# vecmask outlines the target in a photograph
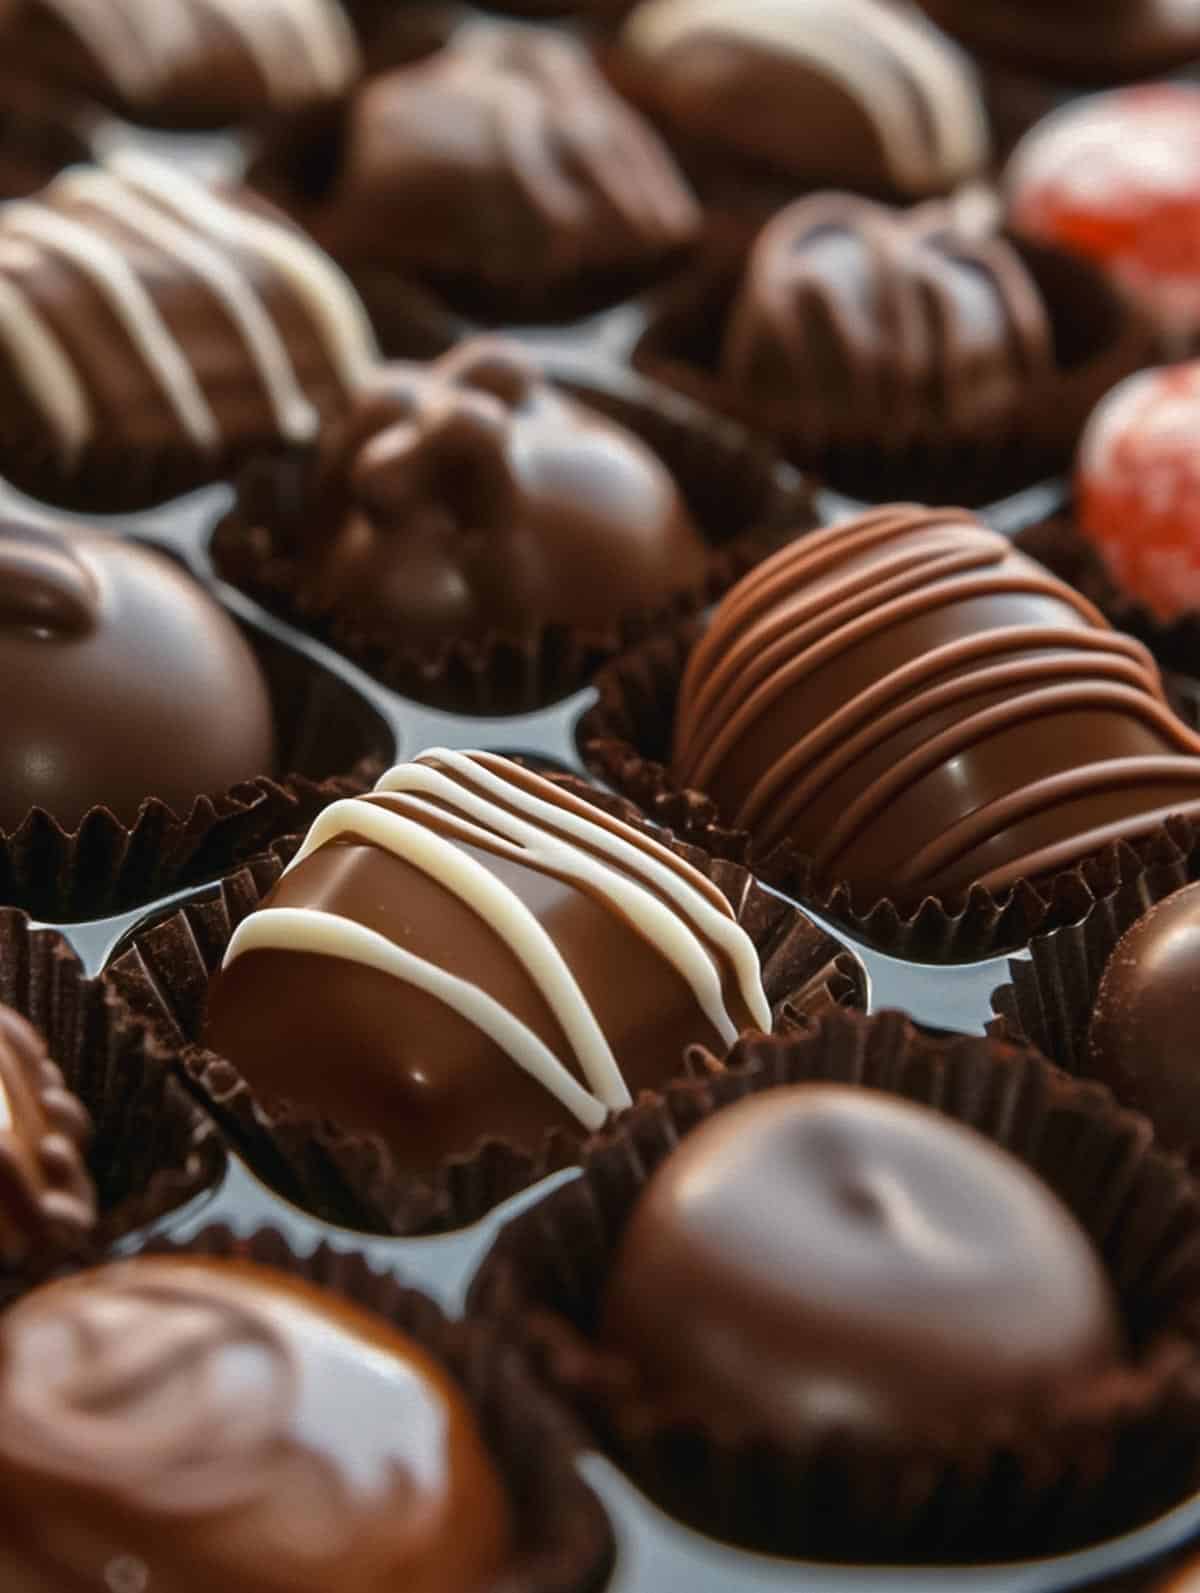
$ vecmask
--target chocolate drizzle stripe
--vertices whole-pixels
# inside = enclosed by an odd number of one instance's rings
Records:
[[[94,432],[94,416],[87,390],[62,343],[19,286],[0,272],[0,340],[32,399],[55,436],[61,454],[68,463],[75,461]]]

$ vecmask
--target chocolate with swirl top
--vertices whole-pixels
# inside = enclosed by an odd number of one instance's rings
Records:
[[[102,165],[71,168],[38,195],[0,209],[0,470],[39,495],[65,498],[82,482],[90,508],[121,507],[144,495],[165,496],[222,476],[252,451],[311,441],[324,416],[338,412],[375,360],[375,345],[362,306],[336,266],[288,225],[251,203],[215,195],[174,167],[126,150]]]
[[[352,82],[360,66],[353,30],[339,0],[99,0],[10,0],[0,20],[0,37],[6,64],[25,80],[76,93],[135,121],[167,126],[218,126],[333,98]]]
[[[417,63],[368,80],[350,102],[337,128],[321,124],[286,135],[255,169],[254,180],[353,274],[390,272],[435,284],[455,305],[485,308],[495,314],[547,314],[547,295],[583,296],[589,284],[626,286],[651,277],[666,256],[693,238],[700,217],[686,183],[654,130],[610,89],[579,46],[564,36],[517,24],[475,22],[460,27],[446,47]]]
[[[659,1087],[681,1070],[684,1048],[695,1041],[725,1050],[742,1031],[772,1026],[756,950],[720,890],[668,848],[582,799],[499,756],[437,750],[391,770],[369,797],[336,803],[321,815],[274,891],[236,930],[208,999],[207,1042],[236,1065],[258,1095],[289,1098],[358,1133],[381,1135],[403,1171],[428,1179],[448,1156],[470,1154],[491,1137],[535,1151],[549,1130],[595,1130],[643,1089]]]
[[[306,1282],[250,1263],[181,1257],[144,1257],[60,1281],[33,1292],[6,1315],[0,1329],[0,1577],[5,1587],[103,1586],[115,1561],[142,1566],[148,1587],[190,1593],[226,1586],[242,1593],[376,1593],[395,1586],[416,1593],[483,1587],[510,1562],[514,1552],[509,1501],[464,1395],[426,1350],[386,1322]]]
[[[877,510],[791,545],[754,570],[718,606],[711,627],[692,652],[679,693],[673,757],[675,780],[711,792],[727,822],[751,831],[760,855],[787,839],[813,858],[824,883],[850,882],[862,906],[890,897],[903,909],[916,909],[927,896],[955,902],[977,882],[999,894],[1019,880],[1058,873],[1109,842],[1147,834],[1173,812],[1200,816],[1200,739],[1168,710],[1157,668],[1143,645],[1114,631],[1083,597],[962,511],[899,505]]]
[[[19,1267],[34,1255],[77,1244],[87,1236],[96,1220],[96,1193],[84,1161],[84,1149],[92,1129],[86,1108],[65,1086],[60,1068],[48,1057],[44,1041],[24,1018],[8,1007],[0,1006],[0,1267]]]

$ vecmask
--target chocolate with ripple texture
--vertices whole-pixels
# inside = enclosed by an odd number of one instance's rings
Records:
[[[391,770],[368,797],[337,802],[321,815],[273,892],[237,928],[209,995],[206,1043],[232,1061],[260,1097],[290,1099],[355,1132],[381,1136],[403,1172],[430,1178],[447,1157],[467,1155],[493,1137],[535,1153],[548,1131],[594,1131],[644,1089],[659,1088],[682,1071],[684,1049],[694,1041],[724,1052],[742,1031],[772,1027],[757,952],[719,889],[667,847],[570,792],[497,755],[436,750]]]
[[[752,572],[719,604],[710,627],[691,654],[679,694],[672,765],[675,781],[710,792],[726,822],[751,831],[759,856],[786,840],[814,859],[822,882],[849,882],[862,904],[891,897],[902,910],[916,908],[927,895],[955,902],[976,882],[999,893],[1023,878],[1046,878],[1112,841],[1145,835],[1172,813],[1200,814],[1200,741],[1167,707],[1158,670],[1144,646],[1112,630],[1093,605],[965,512],[895,504],[795,542]]]
[[[344,1593],[477,1593],[513,1556],[510,1506],[465,1397],[427,1351],[383,1320],[306,1282],[245,1262],[153,1257],[114,1264],[40,1288],[7,1313],[0,1327],[0,1581],[9,1588],[113,1587],[114,1566],[148,1589],[203,1593],[220,1586],[242,1593]]]

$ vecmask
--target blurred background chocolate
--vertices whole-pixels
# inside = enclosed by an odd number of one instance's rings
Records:
[[[74,829],[89,810],[100,805],[130,826],[145,800],[156,797],[184,817],[200,796],[220,796],[236,783],[275,772],[275,737],[266,682],[246,641],[216,601],[167,557],[129,540],[72,525],[58,529],[9,518],[0,522],[0,716],[0,829],[14,831],[35,807],[43,810],[66,829]]]

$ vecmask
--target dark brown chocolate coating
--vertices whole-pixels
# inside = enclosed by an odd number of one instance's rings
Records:
[[[760,856],[786,840],[814,859],[822,882],[850,882],[862,904],[890,898],[903,909],[916,909],[927,895],[955,903],[977,882],[1000,894],[1022,878],[1045,879],[1118,838],[1144,836],[1171,813],[1200,814],[1200,740],[1167,708],[1157,667],[1142,645],[1113,631],[1093,605],[965,512],[894,505],[800,540],[759,566],[720,603],[707,634],[692,651],[679,694],[672,769],[677,783],[711,792],[726,822],[751,831]]]
[[[1113,1289],[1086,1234],[1045,1184],[995,1144],[927,1109],[882,1094],[829,1085],[806,1085],[767,1092],[710,1117],[657,1169],[635,1206],[607,1281],[602,1332],[606,1344],[630,1357],[647,1400],[720,1426],[762,1434],[793,1447],[831,1431],[884,1441],[969,1429],[1000,1411],[1028,1420],[1048,1394],[1118,1363],[1123,1336]]]
[[[924,9],[945,29],[985,60],[1073,85],[1107,85],[1168,72],[1200,57],[1200,4],[1195,0],[921,0]]]
[[[1191,1157],[1200,1152],[1200,1068],[1194,1043],[1196,1014],[1200,1012],[1200,884],[1193,883],[1155,904],[1123,934],[1104,969],[1087,1032],[1088,1070],[1111,1086],[1120,1099],[1149,1116],[1162,1143]]]
[[[264,678],[247,642],[214,600],[167,558],[122,538],[81,528],[24,524],[8,518],[0,527],[0,829],[14,831],[36,806],[70,829],[93,807],[104,806],[129,825],[143,802],[154,796],[185,816],[200,795],[220,796],[237,783],[274,772],[274,720]]]
[[[341,1593],[436,1593],[489,1587],[513,1556],[510,1508],[466,1397],[425,1349],[383,1320],[307,1282],[247,1262],[154,1256],[108,1266],[37,1289],[4,1317],[0,1335],[0,1579],[9,1588],[111,1588],[124,1565],[129,1586],[140,1569],[147,1589],[204,1593],[218,1586],[244,1593]]]
[[[92,1127],[85,1107],[65,1086],[60,1068],[48,1057],[45,1044],[33,1027],[14,1010],[0,1005],[0,1267],[20,1266],[35,1256],[43,1257],[58,1247],[77,1245],[89,1234],[96,1220],[96,1194],[83,1157]]]
[[[482,293],[496,312],[546,311],[546,294],[562,290],[575,293],[582,278],[645,279],[695,234],[700,217],[687,185],[655,131],[610,89],[581,48],[567,37],[529,26],[477,21],[460,27],[446,47],[419,62],[365,81],[335,125],[319,121],[282,138],[255,170],[254,180],[353,274],[389,272],[434,282],[453,299]]]
[[[299,604],[307,611],[326,614],[396,648],[433,649],[498,633],[523,639],[553,625],[611,637],[624,617],[666,607],[675,596],[703,586],[709,554],[667,469],[640,439],[551,388],[520,348],[494,339],[476,339],[427,366],[388,366],[341,427],[329,429],[317,486],[294,503],[258,472],[250,473],[237,514],[248,525],[262,524],[276,546],[300,550]]]

